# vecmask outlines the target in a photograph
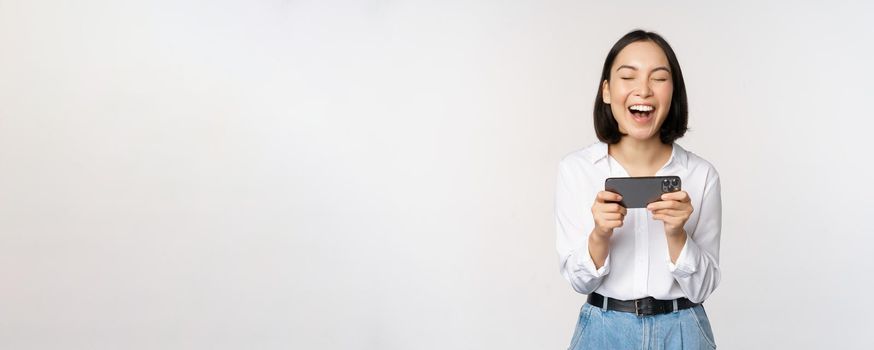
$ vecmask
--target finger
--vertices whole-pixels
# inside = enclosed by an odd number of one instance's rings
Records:
[[[594,207],[596,212],[609,213],[619,213],[623,212],[624,208],[617,203],[596,203]]]
[[[678,207],[665,208],[653,210],[650,212],[653,214],[660,214],[667,215],[673,217],[683,217],[687,218],[691,216],[693,209],[688,205],[682,205]]]
[[[597,226],[606,231],[612,230],[617,227],[619,221],[617,220],[602,220],[597,222]]]
[[[612,204],[606,204],[607,212],[616,213],[621,213],[626,209],[619,204],[615,203],[614,203],[610,203]]]
[[[677,192],[672,192],[663,194],[661,197],[662,200],[672,200],[682,202],[689,202],[691,201],[689,196],[687,192],[683,191],[675,191]]]
[[[606,220],[623,220],[623,215],[620,213],[604,213],[602,217]]]
[[[617,193],[612,192],[608,191],[600,191],[596,196],[596,200],[600,202],[617,202],[621,200],[622,196]]]
[[[623,225],[623,221],[621,220],[606,220],[605,222],[605,226],[609,228],[617,228],[622,226]]]
[[[665,200],[663,201],[659,201],[651,203],[647,205],[647,210],[654,211],[652,210],[669,209],[677,209],[681,203],[673,200]]]
[[[680,210],[672,209],[658,209],[660,210],[656,210],[652,211],[653,215],[658,215],[674,217],[681,217],[688,216],[688,213],[684,211]]]
[[[685,223],[685,219],[680,217],[677,217],[669,216],[665,214],[656,214],[652,216],[653,220],[656,220],[661,221],[668,225],[676,226],[680,226],[684,224]]]

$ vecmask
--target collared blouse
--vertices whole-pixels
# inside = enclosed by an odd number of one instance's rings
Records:
[[[555,202],[555,216],[557,231],[556,246],[559,258],[560,272],[576,291],[583,294],[595,292],[615,299],[628,300],[649,297],[666,300],[686,297],[694,302],[704,302],[720,282],[719,249],[721,229],[721,202],[719,174],[709,162],[673,142],[670,160],[654,175],[659,176],[680,176],[682,189],[690,196],[693,212],[684,227],[688,237],[675,264],[670,261],[663,222],[654,220],[651,213],[644,208],[628,209],[622,227],[616,228],[611,238],[609,254],[603,267],[596,269],[588,249],[588,236],[595,226],[591,211],[597,192],[604,190],[605,179],[609,177],[629,177],[628,173],[608,152],[608,144],[599,142],[566,155],[559,163]]]

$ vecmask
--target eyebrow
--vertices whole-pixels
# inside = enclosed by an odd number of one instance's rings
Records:
[[[639,69],[637,68],[632,66],[626,65],[620,65],[622,66],[618,67],[616,71],[619,71],[620,69],[627,68],[636,71]],[[670,72],[670,70],[665,66],[661,66],[654,68],[652,71],[654,72],[659,70],[663,70],[668,72],[669,74]]]

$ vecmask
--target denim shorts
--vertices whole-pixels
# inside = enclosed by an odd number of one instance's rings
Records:
[[[569,350],[590,349],[656,349],[660,350],[699,349],[711,350],[716,348],[712,331],[708,318],[702,305],[665,314],[645,316],[638,316],[632,313],[605,310],[587,303],[583,304]]]

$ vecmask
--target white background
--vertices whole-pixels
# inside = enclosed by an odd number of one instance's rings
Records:
[[[558,274],[553,207],[557,162],[563,155],[596,142],[590,117],[603,60],[614,41],[633,28],[660,32],[674,47],[687,80],[691,130],[679,143],[712,162],[721,172],[724,210],[721,285],[706,304],[720,349],[870,349],[874,295],[872,151],[874,146],[871,2],[763,3],[524,1],[44,1],[0,0],[0,349],[563,349],[568,346],[583,298]]]

